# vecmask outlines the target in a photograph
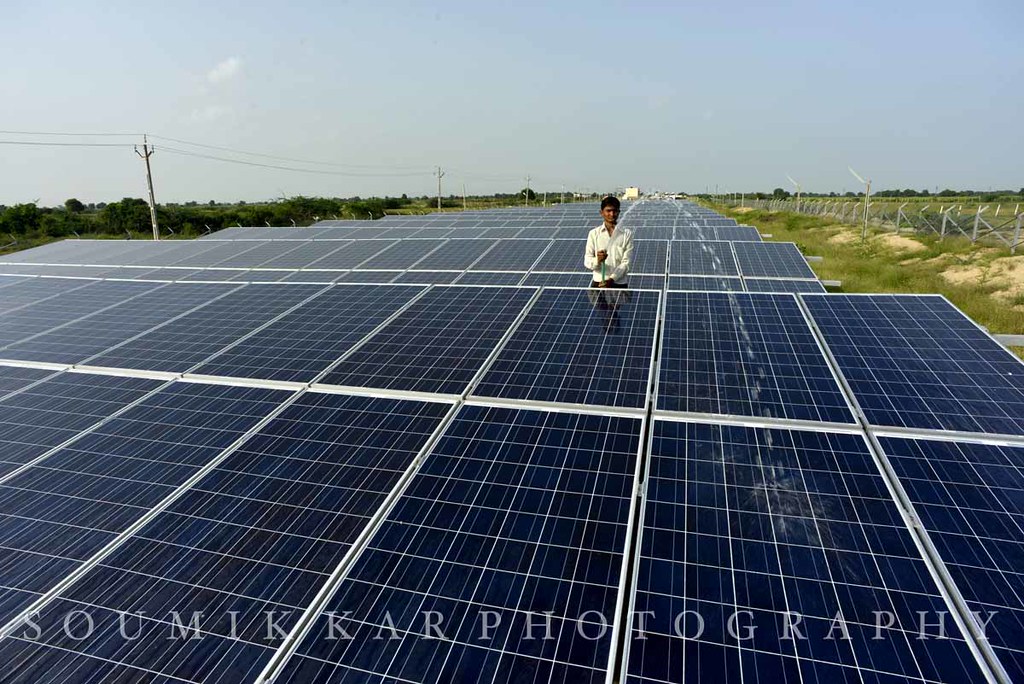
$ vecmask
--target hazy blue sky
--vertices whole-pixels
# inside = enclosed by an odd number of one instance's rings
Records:
[[[81,132],[140,132],[282,156],[353,165],[349,168],[303,165],[353,176],[314,175],[250,167],[173,154],[166,146],[220,156],[226,154],[156,139],[154,174],[158,201],[259,199],[294,194],[337,196],[434,192],[433,165],[446,167],[445,192],[517,191],[529,173],[536,189],[582,188],[603,189],[632,184],[670,190],[734,190],[783,186],[787,172],[813,191],[856,189],[847,164],[874,180],[875,187],[1024,187],[1024,40],[1024,4],[1018,0],[978,2],[876,2],[594,3],[581,1],[544,3],[246,2],[66,2],[2,0],[0,14],[5,27],[0,45],[0,130]],[[0,144],[0,204],[34,200],[53,205],[73,195],[87,202],[145,195],[143,164],[128,148],[32,148]],[[136,141],[132,138],[51,138],[0,133],[0,140]]]

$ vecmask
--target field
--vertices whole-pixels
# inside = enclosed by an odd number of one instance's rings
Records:
[[[772,235],[771,240],[796,243],[806,256],[823,256],[823,261],[810,264],[821,279],[842,281],[841,292],[932,293],[943,294],[975,320],[995,334],[1024,334],[1024,255],[1010,256],[1007,249],[971,244],[967,239],[946,237],[942,242],[934,235],[895,235],[891,232],[871,231],[867,240],[862,243],[858,227],[833,222],[828,219],[792,213],[730,208],[714,205],[715,210]],[[1024,359],[1024,350],[1015,347],[1014,352]]]

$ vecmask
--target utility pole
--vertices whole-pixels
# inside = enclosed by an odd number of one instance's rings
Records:
[[[547,206],[547,201],[546,199],[547,193],[546,190],[543,194],[543,206]]]
[[[437,199],[437,208],[439,212],[442,208],[441,191],[441,180],[445,174],[439,165],[436,172],[438,182]]]
[[[149,202],[153,235],[154,240],[160,240],[153,185],[151,171],[150,158],[154,152],[153,147],[148,145],[146,136],[144,135],[143,153],[139,151],[136,145],[135,150],[136,154],[145,161],[149,196]]]
[[[531,177],[527,174],[526,179],[525,203],[528,208],[529,203],[530,183]]]
[[[564,204],[564,192],[565,188],[564,187],[564,182],[561,186],[560,199],[560,204]]]
[[[466,186],[463,182],[463,187],[464,211],[468,210],[467,209]]]

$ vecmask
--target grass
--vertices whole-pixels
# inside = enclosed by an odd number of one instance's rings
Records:
[[[717,211],[772,235],[771,241],[795,242],[804,254],[824,257],[823,261],[810,264],[821,280],[842,280],[841,292],[936,293],[944,295],[977,322],[997,334],[1024,334],[1024,290],[1016,294],[1006,292],[1006,282],[995,276],[994,259],[1009,257],[1008,250],[970,244],[968,240],[949,238],[941,242],[937,236],[905,235],[919,243],[923,248],[913,252],[896,249],[884,240],[891,232],[870,231],[868,241],[861,242],[859,229],[822,218],[786,212],[752,211],[741,212],[715,205]],[[977,269],[977,274],[964,282],[951,282],[941,274],[949,270]],[[1003,262],[1010,272],[1020,268],[1013,262]],[[1024,255],[1015,258],[1024,261]],[[1023,357],[1024,352],[1014,352]]]

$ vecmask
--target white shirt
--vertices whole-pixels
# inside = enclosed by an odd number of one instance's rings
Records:
[[[584,261],[584,265],[593,272],[593,282],[601,282],[601,266],[598,262],[596,253],[603,250],[607,252],[607,257],[604,263],[605,279],[613,279],[616,284],[626,284],[633,250],[633,235],[631,230],[617,226],[610,237],[603,223],[589,232]]]

